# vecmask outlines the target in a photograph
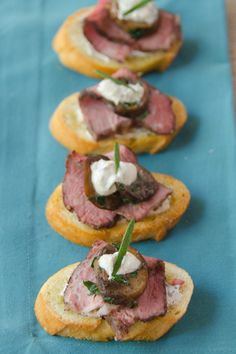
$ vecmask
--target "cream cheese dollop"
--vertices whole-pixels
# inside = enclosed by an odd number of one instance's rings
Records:
[[[146,23],[150,25],[154,24],[155,22],[158,18],[159,12],[158,8],[154,2],[152,1],[148,3],[142,7],[126,15],[124,15],[124,13],[131,9],[131,8],[141,2],[139,1],[141,0],[117,0],[118,10],[118,18],[121,20],[129,20],[137,22],[142,22]]]
[[[122,275],[127,274],[134,272],[139,268],[141,264],[140,260],[131,253],[127,252],[124,257],[122,261],[121,265],[117,273],[118,275]],[[111,279],[115,262],[117,258],[118,252],[116,252],[112,254],[105,254],[100,257],[98,261],[99,266],[103,269],[105,270],[108,275],[109,279]]]
[[[182,296],[182,295],[180,291],[180,285],[173,285],[166,283],[166,287],[167,303],[168,306],[175,305],[176,305],[181,302]]]
[[[123,85],[116,84],[116,83],[109,79],[104,79],[98,84],[97,89],[98,93],[104,97],[106,99],[112,102],[116,105],[120,103],[135,103],[139,102],[142,98],[144,94],[144,87],[138,82],[134,84],[128,84],[127,86]]]
[[[135,165],[131,163],[127,162],[121,162],[116,174],[115,167],[115,162],[112,160],[105,160],[101,159],[91,164],[91,180],[96,193],[102,196],[107,196],[115,193],[117,189],[115,183],[117,182],[121,183],[125,185],[130,185],[136,180],[137,176],[137,169]]]

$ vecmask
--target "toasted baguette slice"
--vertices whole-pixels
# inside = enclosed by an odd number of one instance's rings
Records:
[[[49,199],[46,208],[46,215],[48,222],[52,228],[65,238],[73,242],[81,245],[90,247],[96,240],[101,239],[108,242],[120,242],[127,227],[128,223],[127,221],[117,223],[116,225],[110,228],[105,228],[96,230],[80,222],[75,214],[69,211],[65,208],[62,196],[62,185],[59,185],[55,190]],[[150,215],[141,221],[136,222],[132,237],[132,242],[135,242],[152,238],[159,242],[163,238],[169,230],[175,226],[188,207],[190,200],[190,193],[183,183],[169,176],[155,173],[153,175],[157,181],[173,189],[173,192],[171,197],[169,209],[159,214]]]
[[[94,49],[86,38],[83,33],[83,19],[95,8],[93,7],[82,9],[68,17],[59,30],[53,41],[53,47],[63,65],[71,69],[92,77],[99,78],[99,77],[95,70],[101,70],[109,74],[116,72],[120,68],[125,67],[137,73],[142,74],[154,70],[163,71],[167,69],[174,59],[182,45],[182,41],[180,40],[174,42],[168,51],[158,51],[142,56],[129,57],[122,63],[108,58]]]
[[[143,128],[132,128],[128,133],[96,141],[91,137],[84,123],[80,123],[77,118],[78,104],[79,93],[76,93],[63,100],[54,113],[51,119],[49,128],[55,139],[70,150],[74,150],[81,154],[86,154],[93,153],[102,154],[112,150],[115,142],[125,145],[136,153],[146,152],[151,153],[155,153],[167,147],[184,125],[187,119],[187,113],[183,103],[177,99],[172,97],[173,102],[172,104],[173,110],[176,116],[176,128],[174,134],[163,135],[159,135]]]
[[[101,318],[86,317],[71,311],[64,311],[64,305],[62,293],[73,271],[78,263],[66,267],[61,270],[48,279],[41,289],[37,297],[35,304],[35,313],[39,322],[46,332],[52,335],[56,335],[98,341],[105,341],[114,339],[114,333],[107,321]],[[169,306],[166,315],[146,322],[139,321],[130,327],[129,331],[123,340],[143,340],[147,341],[156,340],[162,336],[178,321],[182,318],[186,311],[192,295],[193,289],[193,283],[191,278],[187,272],[173,264],[165,262],[166,274],[167,282],[177,278],[184,280],[184,284],[182,285],[180,290],[182,294],[181,301],[175,305]]]

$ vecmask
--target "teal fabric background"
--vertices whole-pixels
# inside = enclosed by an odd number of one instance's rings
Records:
[[[61,66],[51,48],[51,41],[58,27],[65,18],[79,7],[90,5],[94,1],[12,0],[0,0],[0,92],[1,112],[0,137],[0,352],[5,354],[12,353],[98,353],[170,353],[174,354],[209,353],[236,353],[236,252],[235,137],[229,60],[228,55],[224,4],[223,0],[173,1],[159,1],[159,4],[182,15],[185,44],[178,58],[169,70],[163,74],[153,73],[145,76],[151,83],[165,92],[178,97],[187,105],[189,112],[189,122],[168,150],[156,156],[140,156],[141,164],[150,169],[170,174],[184,181],[191,190],[192,202],[186,216],[164,241],[158,244],[152,241],[137,244],[138,249],[147,255],[159,257],[178,264],[189,271],[195,281],[195,291],[188,312],[181,322],[177,325],[160,341],[151,343],[95,343],[48,336],[37,323],[33,312],[34,300],[43,282],[52,274],[66,265],[81,259],[86,255],[87,249],[68,242],[56,234],[47,224],[44,214],[46,200],[64,175],[64,162],[67,152],[50,135],[48,129],[49,118],[58,103],[66,96],[90,85],[97,81],[68,70]]]

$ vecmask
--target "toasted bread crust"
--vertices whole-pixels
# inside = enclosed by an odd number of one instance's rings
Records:
[[[178,40],[172,44],[171,48],[167,51],[157,51],[152,54],[145,57],[135,57],[129,58],[122,63],[120,63],[114,60],[105,61],[90,54],[85,52],[84,48],[80,40],[81,32],[76,25],[80,20],[81,16],[86,16],[92,11],[93,7],[82,9],[68,17],[58,31],[53,41],[53,48],[58,55],[61,62],[64,66],[88,76],[99,78],[99,77],[95,70],[101,70],[109,74],[112,74],[122,67],[126,67],[135,72],[142,74],[153,70],[164,71],[167,69],[175,58],[182,45],[182,41]]]
[[[78,101],[79,93],[75,93],[63,100],[54,113],[51,119],[49,127],[50,130],[55,139],[70,150],[74,150],[81,154],[96,153],[105,153],[112,150],[115,142],[126,145],[136,153],[147,152],[153,154],[167,147],[185,124],[187,119],[187,112],[182,102],[171,96],[173,110],[176,116],[176,128],[174,134],[163,135],[159,135],[151,132],[145,135],[132,135],[126,134],[104,139],[97,141],[88,139],[82,135],[80,126],[77,120],[74,116],[75,107],[78,105]]]
[[[96,230],[78,221],[76,215],[70,212],[65,208],[62,197],[62,185],[59,185],[52,194],[49,199],[46,208],[46,215],[49,225],[61,235],[68,240],[81,245],[90,247],[98,238],[110,242],[120,242],[127,226],[128,222],[117,223],[116,225],[111,228],[105,228]],[[132,242],[137,242],[142,240],[154,238],[157,242],[165,237],[166,233],[176,225],[188,207],[190,200],[190,193],[185,185],[181,182],[169,176],[155,173],[153,174],[157,181],[173,189],[171,200],[170,208],[158,215],[152,215],[145,218],[142,221],[136,222],[132,237]]]
[[[64,311],[63,299],[60,293],[63,289],[73,271],[78,264],[78,262],[61,270],[48,279],[41,289],[37,297],[35,304],[35,313],[39,322],[46,332],[52,335],[57,335],[97,341],[106,341],[114,339],[114,333],[109,324],[104,319],[100,318],[85,317],[71,311]],[[165,262],[166,274],[167,280],[170,281],[175,278],[179,278],[184,280],[184,284],[181,288],[182,297],[181,302],[168,308],[167,314],[147,322],[138,321],[130,327],[129,331],[123,340],[142,340],[149,341],[158,339],[162,336],[178,321],[182,318],[186,311],[192,295],[193,289],[193,283],[191,278],[186,271],[172,264]]]

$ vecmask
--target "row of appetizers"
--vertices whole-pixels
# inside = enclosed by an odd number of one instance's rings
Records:
[[[151,0],[100,0],[95,7],[81,10],[68,18],[58,32],[54,40],[54,47],[64,65],[87,75],[102,79],[98,84],[66,98],[56,110],[50,122],[51,133],[62,145],[73,151],[68,155],[64,180],[55,190],[49,199],[46,209],[47,220],[54,230],[67,239],[80,245],[92,247],[85,260],[62,269],[48,280],[41,289],[35,302],[35,311],[38,321],[49,334],[101,341],[112,340],[155,340],[165,334],[186,312],[193,290],[193,283],[190,276],[183,269],[159,259],[144,256],[129,246],[131,241],[135,242],[152,238],[159,241],[176,225],[188,207],[191,195],[183,183],[170,176],[149,172],[140,165],[135,154],[143,152],[155,153],[167,147],[187,121],[187,112],[182,102],[161,92],[141,78],[140,74],[156,69],[162,71],[168,67],[177,54],[182,44],[182,37],[179,17],[160,9]]]

